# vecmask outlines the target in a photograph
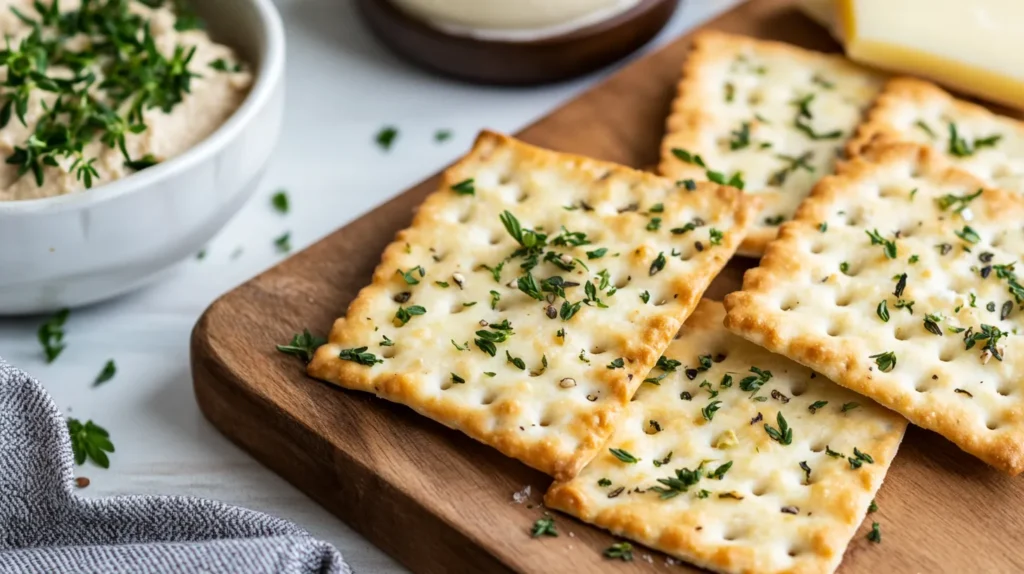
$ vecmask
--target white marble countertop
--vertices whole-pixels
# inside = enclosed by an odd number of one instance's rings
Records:
[[[288,48],[286,125],[270,168],[251,201],[209,245],[205,259],[186,261],[169,279],[114,301],[73,311],[66,325],[66,349],[55,363],[46,366],[35,334],[41,318],[0,319],[0,356],[39,378],[65,413],[107,427],[116,446],[109,471],[87,464],[76,471],[92,480],[82,495],[158,494],[206,497],[267,512],[293,521],[337,546],[356,572],[402,572],[399,565],[317,504],[226,440],[201,416],[194,401],[189,371],[188,340],[194,322],[213,298],[281,260],[272,239],[289,230],[294,248],[301,249],[394,196],[444,166],[466,150],[481,127],[514,132],[603,78],[609,70],[558,86],[524,89],[477,87],[431,76],[395,58],[372,39],[357,18],[352,0],[276,0],[286,24]],[[734,4],[738,0],[684,0],[680,10],[654,43],[664,43]],[[383,125],[394,125],[401,131],[390,153],[383,153],[372,140]],[[271,208],[269,198],[277,188],[287,188],[293,207],[284,217]],[[96,389],[91,384],[108,359],[115,359],[119,371],[113,380]],[[440,145],[432,140],[436,129],[451,129],[454,137]]]

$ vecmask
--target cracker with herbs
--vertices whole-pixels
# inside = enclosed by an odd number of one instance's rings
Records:
[[[869,144],[883,142],[907,142],[928,146],[947,164],[968,172],[981,180],[988,186],[1024,193],[1024,122],[996,114],[981,106],[955,98],[934,84],[911,78],[896,78],[887,83],[848,148],[850,155],[857,155]]]
[[[723,304],[703,299],[622,416],[606,451],[594,458],[574,480],[556,483],[545,497],[546,505],[709,570],[728,573],[777,572],[825,573],[834,571],[867,511],[895,455],[907,423],[901,417],[799,365],[734,336],[723,327]]]
[[[768,242],[776,236],[779,225],[790,218],[818,179],[833,172],[837,158],[881,86],[883,78],[838,56],[809,51],[791,45],[706,31],[697,36],[691,53],[686,62],[661,149],[660,173],[674,179],[691,178],[727,182],[763,197],[762,209],[738,253],[759,257]]]
[[[756,204],[734,188],[707,183],[685,185],[613,164],[536,148],[498,134],[484,131],[469,154],[445,173],[440,189],[427,198],[412,223],[387,248],[370,284],[362,290],[330,333],[329,343],[318,349],[308,369],[312,376],[403,404],[550,475],[573,477],[609,437],[619,414],[714,277],[733,254],[749,224]]]
[[[746,272],[742,290],[725,297],[728,328],[754,342],[801,363],[907,417],[914,424],[935,431],[995,467],[1015,475],[1024,469],[1024,340],[1020,335],[1024,290],[1017,275],[1024,248],[1024,198],[1015,192],[986,188],[971,175],[948,167],[926,148],[910,144],[895,144],[868,149],[865,156],[843,164],[837,176],[825,178],[767,251],[758,268]]]

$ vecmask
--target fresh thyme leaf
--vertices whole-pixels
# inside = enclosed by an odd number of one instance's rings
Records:
[[[600,248],[595,250],[585,252],[589,260],[596,259],[603,257],[607,253],[608,249],[606,248]]]
[[[240,63],[230,63],[223,58],[218,58],[209,63],[209,67],[215,70],[223,72],[241,72],[243,68]]]
[[[893,370],[897,362],[896,356],[894,352],[884,352],[879,354],[871,355],[869,358],[875,359],[876,364],[882,372],[889,372]]]
[[[891,259],[895,259],[897,255],[897,247],[894,241],[887,240],[882,237],[877,230],[865,231],[871,240],[871,245],[882,245],[887,258]]]
[[[116,365],[113,359],[107,361],[103,368],[94,381],[93,386],[98,386],[113,379],[116,374]]]
[[[732,137],[729,143],[730,149],[734,151],[748,147],[750,143],[750,128],[751,126],[749,122],[742,122],[741,127],[737,130],[731,132]]]
[[[466,382],[464,378],[454,373],[450,373],[451,377],[451,382],[454,384],[465,384],[465,381]]]
[[[628,542],[618,542],[613,544],[602,553],[606,558],[613,559],[617,559],[628,562],[633,560],[633,546]]]
[[[622,462],[629,464],[634,464],[638,463],[640,459],[637,458],[627,451],[623,450],[624,449],[609,448],[610,453]]]
[[[880,319],[884,322],[889,322],[890,316],[887,306],[887,300],[882,300],[878,305],[876,309],[876,313]]]
[[[975,230],[969,226],[965,225],[962,230],[955,231],[955,234],[961,239],[968,243],[973,244],[978,243],[981,239]]]
[[[624,368],[624,362],[623,358],[618,358],[609,363],[607,367],[609,370],[616,369]]]
[[[418,305],[414,305],[407,308],[400,306],[395,315],[394,320],[394,324],[399,327],[403,326],[409,322],[414,316],[424,315],[427,310],[423,307]]]
[[[107,453],[115,452],[114,446],[110,440],[108,431],[94,423],[90,420],[83,424],[77,419],[69,417],[66,422],[71,441],[72,450],[76,465],[82,465],[90,458],[96,465],[102,468],[109,468],[109,460]]]
[[[821,222],[819,225],[819,231],[823,233],[827,231],[828,227],[828,226],[827,222]]]
[[[956,157],[967,157],[973,155],[978,149],[986,147],[994,147],[1002,139],[1002,135],[995,134],[982,138],[975,139],[973,144],[959,135],[957,125],[950,121],[948,125],[949,136],[948,153]]]
[[[451,130],[444,129],[440,129],[435,131],[434,136],[434,141],[439,143],[447,141],[453,136]]]
[[[914,125],[923,131],[928,135],[930,139],[937,139],[937,134],[922,120],[917,120]]]
[[[389,151],[391,148],[399,133],[397,128],[393,126],[385,126],[379,130],[375,138],[375,140],[379,147],[385,151]]]
[[[777,216],[767,217],[763,220],[765,224],[771,226],[778,226],[784,221],[785,217],[782,215],[775,215]]]
[[[510,352],[506,350],[506,354],[507,362],[512,364],[520,370],[525,370],[526,366],[524,360],[520,358],[511,356]]]
[[[417,272],[420,278],[425,277],[425,269],[421,266],[416,266],[404,272],[400,269],[396,270],[396,274],[402,276],[405,282],[410,285],[416,285],[420,283],[420,281],[416,276]]]
[[[742,379],[739,384],[740,389],[746,392],[756,392],[773,377],[771,371],[761,369],[755,366],[752,366],[749,371],[755,374]]]
[[[66,347],[63,341],[65,333],[63,327],[70,313],[70,309],[62,309],[43,323],[37,330],[37,337],[43,349],[47,363],[52,363],[61,353]]]
[[[500,293],[491,289],[490,293],[491,297],[491,310],[496,309],[496,304],[500,301],[501,297]]]
[[[718,400],[714,400],[705,407],[700,410],[704,419],[708,421],[712,421],[716,412],[719,410],[722,401]]]
[[[881,537],[880,526],[878,522],[873,522],[871,531],[867,535],[867,539],[871,542],[876,544],[881,542]]]
[[[818,400],[811,404],[808,408],[812,414],[816,414],[817,410],[822,408],[828,404],[828,401]]]
[[[605,487],[610,486],[613,482],[607,478],[602,478],[597,481],[598,486]]]
[[[719,230],[712,227],[709,231],[709,241],[711,245],[721,245],[722,240],[725,235]]]
[[[292,247],[290,241],[290,232],[286,232],[278,237],[274,239],[274,243],[276,250],[280,253],[286,253],[291,251]]]
[[[658,217],[653,217],[648,223],[645,230],[652,231],[656,231],[660,229],[662,218]]]
[[[692,154],[686,150],[679,148],[674,148],[670,151],[675,157],[687,163],[699,166],[706,169],[706,165],[700,155]]]
[[[558,535],[553,517],[549,516],[545,516],[536,520],[531,530],[531,535],[533,538],[537,538],[541,536],[546,536],[557,537]]]
[[[459,182],[451,186],[451,189],[459,195],[475,195],[474,178],[470,178]]]
[[[560,318],[564,321],[569,321],[581,308],[582,301],[571,303],[567,300],[562,303],[559,314]]]
[[[345,349],[339,352],[339,359],[354,362],[358,364],[371,367],[378,363],[384,363],[383,359],[379,359],[372,353],[366,352],[368,348],[364,347]]]
[[[271,203],[274,209],[280,213],[287,214],[290,209],[290,202],[286,191],[282,189],[273,194],[271,199]]]
[[[649,291],[646,290],[640,294],[640,298],[645,304],[650,302],[650,295]]]
[[[764,425],[765,430],[771,439],[783,445],[790,445],[792,442],[793,431],[789,426],[781,411],[779,411],[776,418],[778,427],[777,429],[772,427],[766,423]]]
[[[954,212],[960,213],[969,206],[970,202],[982,195],[984,189],[978,189],[975,193],[971,194],[958,196],[952,194],[948,194],[936,199],[935,200],[939,208],[944,211],[954,206]]]
[[[664,269],[667,261],[662,251],[658,255],[652,263],[649,270],[649,275],[653,276],[659,272]]]
[[[853,410],[859,407],[859,403],[855,402],[848,402],[843,404],[841,408],[841,412],[845,413],[851,410]]]

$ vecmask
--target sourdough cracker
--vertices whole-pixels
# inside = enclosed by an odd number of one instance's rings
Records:
[[[549,474],[564,478],[575,475],[610,435],[617,417],[714,277],[735,252],[757,206],[736,189],[704,182],[683,184],[605,162],[539,149],[495,133],[483,132],[468,156],[446,171],[440,189],[425,200],[411,225],[388,246],[369,286],[361,290],[308,367],[311,376],[403,404]]]
[[[555,483],[545,498],[546,505],[704,568],[723,573],[778,572],[826,573],[834,571],[883,479],[902,438],[907,422],[901,417],[799,365],[738,338],[721,326],[725,313],[722,304],[703,299],[666,352],[661,366],[675,370],[655,369],[627,409],[605,451],[594,458],[574,480]],[[782,432],[774,439],[768,428]]]
[[[1024,469],[1024,340],[1021,336],[1023,291],[1016,274],[1024,249],[1024,199],[1017,193],[984,187],[974,176],[946,166],[933,150],[911,144],[873,146],[865,156],[842,165],[837,176],[824,178],[767,250],[758,268],[746,272],[742,290],[726,297],[727,327],[743,337],[803,364],[907,417],[913,423],[937,432],[993,466],[1015,475]]]
[[[759,257],[768,242],[776,236],[779,223],[789,219],[817,180],[833,171],[836,159],[883,83],[883,77],[854,64],[839,56],[809,51],[791,45],[716,32],[703,32],[695,38],[693,48],[683,68],[683,74],[662,145],[659,171],[667,177],[705,179],[709,170],[763,198],[762,209],[738,253]]]
[[[989,186],[1024,193],[1024,122],[996,114],[981,106],[955,98],[934,84],[912,78],[894,78],[887,83],[848,148],[849,155],[858,155],[869,145],[886,142],[906,142],[929,146],[946,162],[975,176]]]

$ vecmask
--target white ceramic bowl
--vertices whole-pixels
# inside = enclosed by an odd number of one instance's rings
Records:
[[[255,69],[255,79],[251,92],[236,113],[210,137],[178,157],[118,181],[58,197],[24,201],[0,202],[0,315],[36,313],[97,302],[137,288],[185,258],[194,256],[252,194],[269,158],[279,134],[283,114],[285,43],[281,19],[270,0],[198,0],[193,3],[216,40],[231,46]]]

